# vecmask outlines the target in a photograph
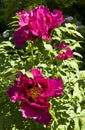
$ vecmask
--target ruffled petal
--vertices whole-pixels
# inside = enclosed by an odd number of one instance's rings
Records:
[[[20,18],[19,22],[19,26],[22,27],[26,25],[28,25],[29,21],[29,14],[26,12],[27,13],[23,14],[22,15]]]
[[[66,52],[66,59],[74,57],[73,56],[73,52],[69,47]]]
[[[8,89],[7,94],[10,98],[12,102],[17,102],[15,101],[23,100],[23,95],[20,90],[20,89],[15,86],[12,86],[12,87]]]
[[[46,92],[46,95],[49,97],[57,97],[62,95],[63,91],[63,87],[61,86],[63,86],[63,82],[61,78],[51,79],[50,77],[48,80],[48,88]]]
[[[20,111],[22,112],[22,116],[25,118],[30,118],[35,119],[38,123],[43,124],[49,125],[47,124],[49,124],[51,119],[51,115],[49,113],[47,109],[42,109],[30,106],[28,103],[24,102],[22,102],[20,106]]]
[[[64,17],[63,16],[62,11],[58,10],[59,9],[54,9],[52,13],[52,15],[54,19],[55,28],[56,27],[57,27],[61,26],[64,21]]]
[[[27,90],[26,92],[27,88],[28,87],[33,85],[33,84],[32,80],[30,83],[30,79],[25,75],[21,72],[20,71],[19,76],[15,81],[15,85],[9,88],[7,92],[7,94],[10,98],[12,102],[16,102],[17,100],[20,101],[18,100],[22,101],[20,100],[25,100],[25,98],[27,98],[29,94]]]
[[[37,77],[41,76],[42,78],[42,71],[41,70],[36,68],[32,68],[30,71],[33,75],[34,78]]]
[[[29,29],[28,30],[28,25],[21,27],[19,27],[19,28],[15,30],[14,35],[14,40],[16,44],[20,47],[23,47],[24,46],[26,41],[29,40],[35,40],[37,37],[33,35]]]
[[[27,26],[23,26],[25,27],[19,27],[19,28],[15,30],[14,35],[14,40],[15,42],[19,47],[23,47],[25,43],[28,38],[28,31]]]

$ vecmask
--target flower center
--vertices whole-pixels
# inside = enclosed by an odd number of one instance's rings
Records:
[[[35,99],[40,95],[41,91],[38,87],[34,87],[29,90],[30,91],[30,95],[32,99]]]

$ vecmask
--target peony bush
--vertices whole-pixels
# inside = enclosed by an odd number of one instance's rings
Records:
[[[51,119],[51,115],[49,112],[50,107],[50,103],[48,102],[47,101],[48,98],[54,97],[61,96],[63,92],[63,87],[62,89],[63,83],[63,82],[61,78],[49,78],[47,79],[42,76],[42,72],[38,69],[37,68],[33,68],[29,71],[32,73],[34,79],[28,77],[21,72],[18,79],[15,81],[15,85],[9,89],[7,93],[10,98],[12,102],[21,101],[20,109],[22,113],[23,117],[28,118],[32,118],[34,119],[41,124],[45,124],[48,125]],[[55,10],[51,13],[47,7],[43,6],[39,6],[27,12],[25,11],[23,11],[15,14],[19,17],[18,27],[19,26],[15,31],[14,34],[14,40],[16,44],[20,47],[23,47],[26,41],[29,40],[33,41],[37,39],[41,38],[41,40],[51,40],[51,36],[54,28],[59,27],[64,21],[63,15],[61,11],[57,10]],[[40,44],[39,42],[38,44]]]
[[[79,56],[81,58],[83,57],[77,52],[77,48],[81,48],[78,38],[83,36],[78,32],[76,30],[76,24],[66,23],[65,19],[61,10],[55,9],[51,13],[47,6],[41,5],[35,8],[28,11],[22,10],[21,12],[17,12],[13,22],[9,24],[10,29],[9,32],[9,36],[4,38],[4,37],[1,38],[0,51],[0,55],[4,58],[0,58],[1,64],[0,74],[1,90],[0,96],[1,98],[0,105],[1,103],[1,111],[0,118],[2,121],[1,129],[10,130],[8,129],[17,130],[29,130],[27,129],[34,130],[35,128],[38,130],[80,130],[84,130],[84,121],[83,116],[85,111],[84,106],[84,89],[85,79],[84,70],[79,70],[79,63],[82,62],[78,60]]]

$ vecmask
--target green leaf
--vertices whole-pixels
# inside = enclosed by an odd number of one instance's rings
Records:
[[[85,130],[85,109],[83,109],[79,114],[75,113],[72,109],[70,112],[70,114],[71,118],[74,120],[74,130]]]
[[[78,118],[74,118],[74,130],[81,130],[80,127],[79,123],[79,119]]]
[[[48,44],[47,45],[44,41],[44,45],[45,49],[51,52],[53,52],[53,50],[52,45]]]
[[[22,72],[22,73],[27,75],[29,78],[33,78],[33,76],[31,72],[27,71],[24,69],[20,71]]]
[[[50,113],[52,117],[56,123],[57,125],[58,123],[58,121],[55,115],[55,112],[51,109],[50,108]]]
[[[13,49],[14,45],[9,41],[4,41],[0,44],[0,48],[7,47],[12,47]]]
[[[58,36],[58,37],[62,38],[62,33],[60,29],[58,28],[56,28],[55,31]]]
[[[79,101],[82,101],[82,97],[83,99],[82,94],[79,88],[79,84],[77,82],[74,86],[73,96],[79,98]]]
[[[79,58],[83,58],[81,54],[76,52],[72,53],[76,56],[81,57]]]
[[[54,40],[60,41],[62,39],[57,36],[53,35],[52,38]]]
[[[79,73],[80,78],[81,78],[85,79],[85,70],[81,70]]]
[[[69,23],[65,23],[65,25],[67,28],[71,28],[76,29],[76,25],[74,24]]]
[[[75,34],[80,37],[83,38],[83,37],[79,32],[74,30],[70,30],[71,33],[74,34]]]

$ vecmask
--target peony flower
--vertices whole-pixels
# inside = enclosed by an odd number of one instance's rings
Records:
[[[60,50],[60,54],[57,55],[56,58],[59,59],[65,60],[69,58],[72,58],[73,56],[73,51],[69,48],[68,44],[63,43],[61,44],[57,44],[57,46]]]
[[[64,21],[64,20],[63,16],[62,11],[61,11],[57,9],[55,9],[55,11],[54,9],[52,13],[51,13],[54,18],[55,23],[55,27],[57,27],[61,26],[61,25]]]
[[[27,24],[26,26],[20,27],[17,29],[16,30],[14,33],[14,37],[16,44],[17,42],[19,47],[23,47],[23,46],[27,40],[33,40],[37,38],[38,37],[34,36],[31,32],[29,32]]]
[[[33,78],[27,77],[27,75],[26,75],[21,72],[20,72],[19,76],[15,81],[15,82],[14,86],[10,87],[7,92],[7,93],[10,98],[12,102],[21,101],[20,108],[21,113],[22,111],[22,116],[25,118],[31,118],[35,120],[39,123],[48,125],[50,123],[51,117],[50,113],[49,112],[50,104],[47,99],[51,97],[57,97],[61,96],[63,92],[63,87],[62,89],[63,83],[61,78],[45,78],[42,74],[41,70],[34,68],[30,70],[31,74],[32,72]]]
[[[19,45],[23,43],[23,45],[24,47],[24,44],[27,40],[34,40],[38,38],[41,38],[45,40],[51,40],[51,35],[54,29],[55,28],[61,26],[61,25],[64,21],[63,15],[61,11],[59,10],[55,10],[52,12],[50,12],[48,8],[44,6],[40,5],[42,6],[39,6],[29,11],[28,12],[24,11],[17,13],[18,16],[20,16],[19,23],[18,21],[19,25],[19,29],[15,30],[14,37],[14,39],[17,45],[21,47],[21,46]],[[26,39],[22,42],[21,43],[19,39],[21,38],[21,37],[17,39],[16,35],[18,35],[18,31],[20,32],[24,26],[27,26],[26,30],[25,29],[25,27],[23,31],[27,31],[27,34],[26,33],[27,37],[27,39],[24,34],[23,38]],[[24,33],[21,31],[23,33],[19,34],[21,35]],[[28,30],[28,32],[27,30],[27,28]],[[34,38],[35,37],[37,38]]]
[[[26,12],[28,11],[23,10],[20,12],[16,12],[16,16],[22,17],[21,16],[28,13]]]
[[[68,47],[68,44],[62,43],[60,44],[56,44],[56,45],[60,50],[65,49]]]

